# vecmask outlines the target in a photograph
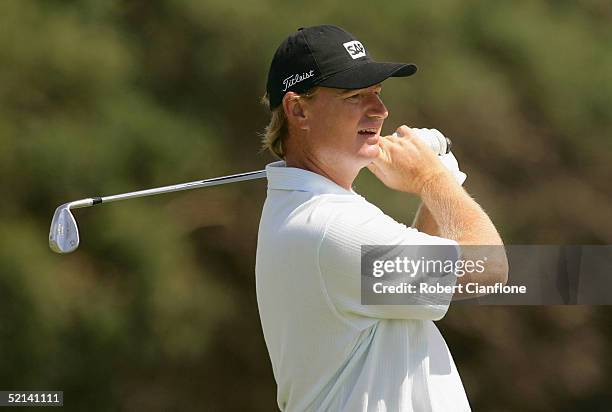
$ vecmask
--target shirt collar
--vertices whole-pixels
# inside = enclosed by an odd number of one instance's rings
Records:
[[[352,195],[356,194],[352,189],[348,190],[342,187],[325,177],[316,173],[303,169],[291,167],[287,167],[285,161],[278,161],[266,165],[266,171],[268,183],[268,188],[274,190],[285,190],[311,192],[317,194],[347,194]]]

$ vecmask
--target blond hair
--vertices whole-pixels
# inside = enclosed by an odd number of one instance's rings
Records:
[[[264,131],[261,135],[262,139],[262,151],[268,150],[280,159],[284,159],[286,154],[284,144],[288,134],[288,124],[286,115],[282,104],[272,110],[269,124],[265,127]],[[318,90],[317,86],[305,92],[298,94],[291,98],[296,100],[300,99],[304,99],[308,100],[314,96]],[[268,93],[267,93],[262,97],[261,102],[268,107],[270,105]]]

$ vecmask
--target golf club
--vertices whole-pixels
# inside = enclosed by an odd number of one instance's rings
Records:
[[[69,253],[77,249],[79,245],[79,235],[77,223],[71,211],[73,209],[83,208],[111,202],[135,198],[206,187],[242,181],[264,178],[266,174],[265,169],[203,180],[121,194],[102,197],[87,198],[66,203],[59,206],[55,211],[51,224],[49,236],[49,246],[56,253]],[[417,135],[421,139],[438,155],[449,153],[452,142],[438,131],[434,129],[414,129]],[[395,132],[393,135],[397,137]]]
[[[261,170],[191,182],[121,194],[102,197],[87,198],[66,203],[59,206],[55,211],[51,224],[49,236],[49,246],[54,252],[65,254],[76,250],[79,245],[79,234],[77,224],[71,210],[93,206],[100,204],[135,198],[206,187],[242,181],[264,178],[266,174],[265,170]]]

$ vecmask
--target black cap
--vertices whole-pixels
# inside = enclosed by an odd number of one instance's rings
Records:
[[[346,89],[356,89],[365,88],[377,84],[390,77],[402,77],[414,74],[418,68],[413,64],[374,62],[363,45],[351,34],[339,27],[332,25],[320,25],[301,29],[286,38],[276,51],[268,73],[267,90],[271,110],[280,105],[286,92],[291,91],[302,93],[315,86],[321,86]]]

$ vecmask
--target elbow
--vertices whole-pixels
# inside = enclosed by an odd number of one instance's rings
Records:
[[[476,265],[479,269],[467,276],[464,282],[468,282],[472,281],[484,285],[507,284],[509,275],[509,265],[506,251],[504,246],[500,239],[496,241],[489,241],[487,246],[481,246],[486,243],[476,244],[459,242],[462,250],[461,257],[463,260],[477,262]]]
[[[506,251],[503,245],[498,249],[500,249],[497,257],[496,268],[496,275],[498,279],[497,283],[501,283],[502,285],[506,285],[508,281],[509,265]]]
[[[487,267],[487,271],[488,284],[494,285],[495,284],[499,284],[506,285],[508,281],[509,266],[506,253],[505,252],[501,253],[493,259],[489,260]]]
[[[496,281],[495,283],[501,283],[502,285],[506,285],[508,281],[509,265],[506,251],[502,239],[498,236],[499,240],[499,244],[495,247],[494,258],[494,270]]]
[[[494,283],[500,283],[503,285],[502,286],[507,284],[508,280],[509,265],[508,264],[507,257],[506,259],[505,255],[503,261],[498,263],[496,270],[495,276],[496,278],[496,282]]]

